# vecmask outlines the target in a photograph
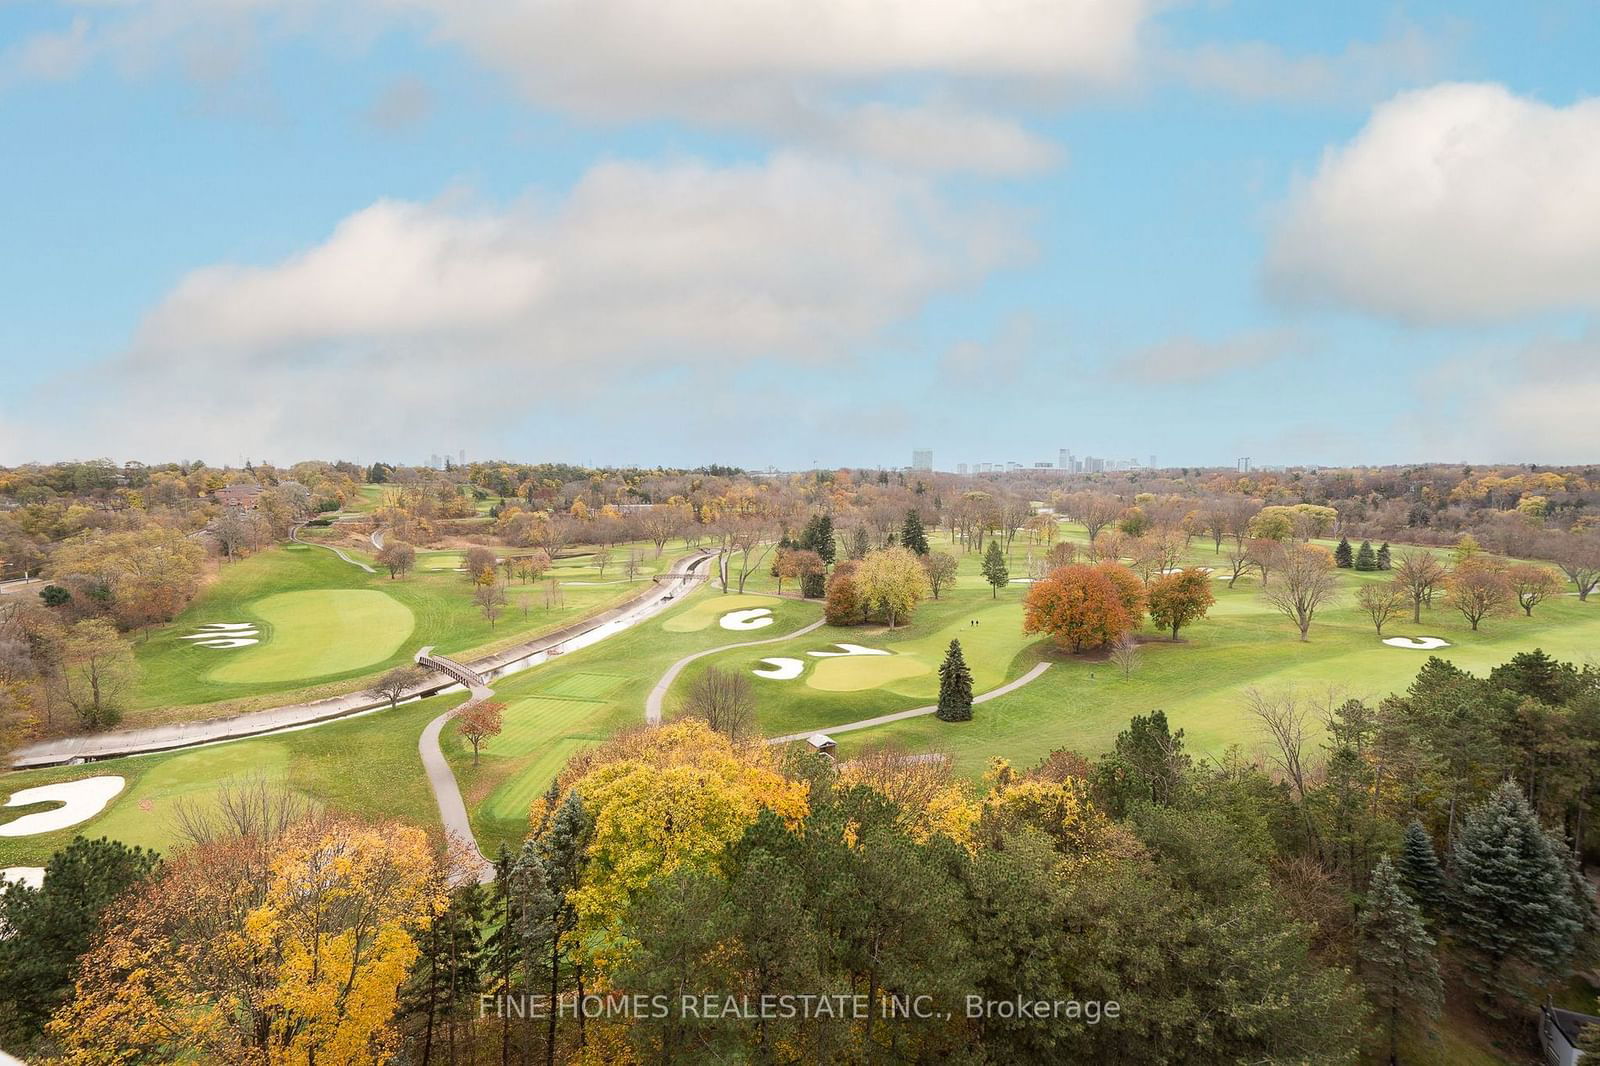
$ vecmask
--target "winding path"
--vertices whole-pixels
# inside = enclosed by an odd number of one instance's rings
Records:
[[[367,564],[354,559],[337,547],[312,541],[307,541],[300,538],[299,534],[303,524],[292,526],[290,533],[290,539],[297,543],[312,547],[322,548],[332,552],[343,561],[372,574],[377,574],[376,570]]]
[[[907,719],[936,713],[937,705],[929,705],[839,725],[819,728],[805,732],[770,738],[765,742],[769,745],[787,743],[805,739],[820,732],[829,735],[866,729]],[[1042,662],[1020,677],[974,698],[973,704],[980,704],[1008,694],[1028,684],[1044,674],[1051,664],[1047,662]]]
[[[440,734],[447,723],[462,710],[492,697],[493,692],[482,684],[470,687],[471,698],[458,706],[441,714],[429,722],[419,737],[418,750],[432,792],[439,810],[441,822],[448,845],[447,854],[456,867],[452,877],[458,884],[474,880],[481,884],[494,880],[495,867],[479,850],[457,780],[442,752]]]
[[[810,633],[825,624],[825,618],[786,635],[758,640],[732,643],[697,652],[684,657],[670,666],[648,695],[645,707],[645,722],[650,725],[660,725],[664,700],[674,681],[689,664],[700,658],[730,650],[781,642]]]

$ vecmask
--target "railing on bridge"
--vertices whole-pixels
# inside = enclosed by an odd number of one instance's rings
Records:
[[[444,673],[468,688],[485,686],[485,680],[477,673],[465,665],[443,656],[433,654],[432,648],[428,647],[419,652],[416,658],[418,664]]]

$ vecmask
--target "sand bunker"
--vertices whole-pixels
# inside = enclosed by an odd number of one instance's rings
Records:
[[[722,628],[730,630],[750,630],[762,628],[775,622],[771,609],[763,607],[733,611],[722,616],[719,622]]]
[[[259,631],[255,623],[208,623],[200,626],[198,632],[183,637],[183,639],[195,642],[195,646],[222,649],[243,647],[258,644]]]
[[[20,884],[36,889],[42,887],[45,871],[42,867],[9,867],[0,869],[0,891],[7,884]]]
[[[769,664],[768,668],[753,669],[752,673],[756,676],[769,679],[780,680],[788,680],[796,678],[802,673],[804,666],[803,660],[785,657],[762,658],[761,663]]]
[[[45,811],[29,814],[0,825],[0,836],[13,837],[39,834],[67,828],[87,820],[100,812],[126,785],[122,776],[105,775],[21,790],[11,796],[5,807],[18,807],[49,802],[63,804]]]
[[[1429,636],[1422,637],[1393,637],[1383,639],[1382,643],[1389,646],[1418,650],[1428,650],[1451,646],[1449,642],[1440,638]]]
[[[1188,568],[1180,567],[1163,569],[1160,573],[1164,576],[1181,573]],[[1194,568],[1205,574],[1209,574],[1213,573],[1213,568],[1203,566]]]
[[[844,650],[836,651],[810,651],[809,655],[822,658],[864,655],[881,656],[891,655],[889,651],[871,648],[851,643],[836,643],[832,646]]]

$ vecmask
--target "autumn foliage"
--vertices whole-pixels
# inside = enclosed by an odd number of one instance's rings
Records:
[[[1215,600],[1208,571],[1193,567],[1159,577],[1151,582],[1148,589],[1149,613],[1153,624],[1169,630],[1175,641],[1181,627],[1204,616]]]
[[[1025,599],[1024,633],[1048,633],[1058,644],[1075,652],[1108,645],[1137,628],[1144,614],[1145,596],[1142,584],[1130,570],[1116,563],[1104,562],[1092,566],[1079,564],[1063,567],[1031,586]]]

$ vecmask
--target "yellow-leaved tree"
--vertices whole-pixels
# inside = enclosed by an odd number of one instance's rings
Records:
[[[795,824],[807,814],[807,786],[780,774],[771,751],[759,743],[738,747],[698,719],[684,719],[660,728],[625,734],[575,760],[562,776],[560,792],[576,791],[593,823],[583,882],[570,897],[578,918],[579,939],[593,948],[593,961],[602,967],[628,948],[617,934],[632,900],[653,881],[680,868],[708,867],[753,824],[764,808]]]
[[[446,903],[443,877],[423,831],[399,825],[375,827],[316,815],[252,835],[223,834],[198,844],[164,865],[158,878],[110,911],[100,938],[83,960],[75,996],[53,1017],[48,1029],[63,1047],[61,1062],[194,1061],[271,1065],[315,1063],[319,1066],[376,1066],[393,1058],[399,1036],[390,1025],[401,983],[418,953],[415,936]]]

